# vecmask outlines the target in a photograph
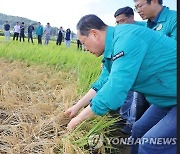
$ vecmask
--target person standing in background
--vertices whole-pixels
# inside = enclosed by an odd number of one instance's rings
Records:
[[[33,32],[34,31],[34,27],[32,23],[31,23],[28,28],[28,43],[31,38],[31,42],[33,43],[32,31]]]
[[[135,21],[134,18],[134,12],[132,8],[128,6],[121,8],[119,8],[114,14],[114,16],[116,20],[116,23],[117,25],[122,24],[134,24],[142,26],[145,26],[146,22],[142,21]]]
[[[167,36],[176,40],[177,38],[177,12],[173,10],[169,10],[169,8],[165,6],[161,5],[163,4],[163,0],[134,0],[135,4],[135,8],[134,11],[138,13],[141,17],[143,20],[147,20],[145,26],[156,31],[164,34]],[[141,101],[137,101],[137,106],[136,110],[137,110],[136,118],[139,119],[147,109],[147,104],[145,100],[146,100],[144,96],[138,94],[137,97],[138,100],[143,100]],[[136,123],[134,130],[135,131],[141,129],[141,123]]]
[[[82,44],[78,38],[77,40],[77,48],[78,50],[82,50]]]
[[[177,12],[173,10],[169,10],[169,8],[165,6],[161,5],[163,4],[163,0],[134,0],[135,4],[135,8],[134,10],[140,15],[143,20],[146,20],[147,18],[147,22],[146,26],[151,29],[156,30],[154,31],[160,32],[168,36],[169,37],[174,38],[176,41],[177,37]]]
[[[36,29],[36,33],[38,38],[38,44],[42,44],[42,38],[43,32],[43,28],[40,22],[38,22],[38,25]]]
[[[23,21],[20,27],[20,41],[21,43],[21,38],[23,39],[23,43],[25,41],[24,36],[25,38],[24,32],[25,28],[24,23]]]
[[[137,101],[141,101],[141,104],[144,103],[148,105],[143,107],[146,107],[146,110],[149,106],[149,103],[147,102],[142,102],[142,100],[137,100],[137,97],[138,93],[131,90],[129,90],[128,95],[124,103],[121,107],[119,111],[120,114],[122,119],[123,119],[122,122],[117,123],[118,126],[116,127],[120,127],[120,131],[126,134],[131,134],[132,127],[135,121],[139,119],[136,118],[137,111],[136,113]],[[134,12],[132,8],[128,6],[125,7],[121,8],[119,8],[114,14],[114,15],[116,22],[117,25],[124,24],[133,24],[143,26],[145,26],[146,22],[142,21],[135,21],[134,18]],[[118,109],[117,111],[111,112],[110,112],[113,118],[117,114],[113,114],[118,112]]]
[[[61,26],[58,33],[57,42],[56,40],[56,45],[61,45],[63,37],[63,28]]]
[[[4,30],[5,40],[8,41],[10,40],[10,24],[9,26],[8,21],[6,21],[4,25]]]
[[[16,25],[15,25],[13,30],[14,32],[14,33],[13,39],[14,41],[16,36],[16,40],[17,42],[20,32],[20,26],[18,22],[17,21]]]
[[[47,23],[47,24],[44,30],[44,37],[45,39],[44,44],[47,45],[49,44],[49,42],[51,34],[51,28],[50,23]]]
[[[72,38],[71,32],[70,28],[68,28],[65,33],[65,42],[67,47],[70,47],[71,38]]]

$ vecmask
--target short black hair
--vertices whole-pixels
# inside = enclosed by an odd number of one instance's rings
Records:
[[[126,7],[120,8],[115,12],[114,16],[115,18],[120,15],[123,14],[127,17],[131,17],[130,16],[134,15],[133,9],[131,7],[127,6]]]
[[[78,29],[76,30],[79,30],[81,35],[88,36],[91,29],[104,30],[107,26],[100,18],[93,14],[88,14],[90,15],[86,15],[81,18],[77,24],[76,28]]]
[[[21,23],[24,24],[24,22]]]
[[[163,4],[163,0],[158,0],[158,4],[162,5]],[[147,4],[148,2],[150,4],[152,0],[147,0]]]
[[[158,0],[158,4],[162,5],[163,4],[163,0]],[[147,3],[150,4],[152,0],[147,0]],[[133,0],[135,1],[137,0]]]

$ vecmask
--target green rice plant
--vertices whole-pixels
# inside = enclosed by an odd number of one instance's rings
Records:
[[[26,39],[25,41],[27,42],[12,41],[12,38],[10,42],[6,42],[0,43],[0,57],[3,57],[12,60],[20,60],[24,61],[30,65],[33,63],[51,66],[58,71],[60,70],[67,71],[74,70],[76,73],[76,79],[79,83],[78,90],[80,93],[84,93],[88,90],[90,85],[95,81],[100,73],[101,69],[100,67],[101,63],[101,57],[97,58],[93,55],[87,52],[77,50],[76,45],[77,44],[72,43],[70,48],[67,48],[64,44],[63,42],[61,46],[57,46],[54,41],[50,41],[50,45],[38,45],[36,39],[34,44],[28,43]],[[3,37],[0,37],[1,40],[3,40]]]
[[[93,151],[95,151],[99,153],[105,153],[107,149],[114,149],[114,147],[108,143],[108,140],[106,140],[107,136],[109,135],[112,130],[109,129],[109,127],[113,125],[115,122],[119,120],[119,118],[110,118],[107,113],[106,115],[102,116],[103,117],[98,116],[88,119],[87,120],[83,122],[78,126],[71,132],[66,133],[62,138],[60,143],[59,146],[61,150],[54,152],[57,153],[70,153],[77,154],[81,153],[83,154],[90,153]],[[63,148],[63,152],[62,150]]]

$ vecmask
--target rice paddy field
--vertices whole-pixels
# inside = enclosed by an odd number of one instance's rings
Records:
[[[88,91],[89,87],[97,78],[100,73],[101,57],[98,58],[87,52],[77,50],[76,44],[71,44],[70,48],[65,47],[64,43],[60,46],[56,46],[55,41],[50,41],[50,45],[37,45],[37,40],[35,40],[34,44],[28,43],[26,39],[25,42],[13,41],[5,42],[4,37],[0,37],[0,154],[35,154],[39,153],[46,154],[68,154],[111,153],[115,147],[105,143],[102,146],[95,149],[90,148],[88,141],[89,137],[94,134],[102,134],[104,137],[111,134],[112,129],[109,128],[119,119],[112,118],[108,115],[101,117],[95,117],[87,120],[77,127],[71,133],[66,130],[67,124],[70,120],[64,113],[66,109],[74,104]],[[118,148],[123,153],[123,147]],[[117,149],[113,151],[120,152]]]

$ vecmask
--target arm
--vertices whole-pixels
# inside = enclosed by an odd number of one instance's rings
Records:
[[[109,75],[109,73],[107,69],[105,68],[107,67],[103,67],[103,69],[100,76],[99,77],[97,81],[96,79],[96,81],[91,87],[91,88],[86,95],[82,98],[73,106],[69,108],[65,111],[65,114],[68,114],[70,118],[74,117],[78,112],[80,109],[88,105],[89,105],[91,99],[96,95],[97,91],[99,91],[104,84],[106,82]]]
[[[38,26],[36,29],[36,35],[38,35]]]
[[[86,94],[85,96],[80,99],[76,105],[80,108],[84,107],[88,105],[89,105],[91,99],[96,95],[96,91],[94,89],[90,89]]]
[[[41,33],[43,36],[43,27],[41,27]]]
[[[175,17],[171,22],[172,26],[170,34],[169,38],[170,37],[174,39],[177,40],[177,19]]]
[[[42,30],[45,35],[46,33],[46,28],[45,26],[44,30]]]
[[[52,34],[52,29],[51,27],[50,34],[51,36]]]
[[[111,72],[109,76],[108,80],[98,92],[96,96],[92,99],[91,104],[91,108],[93,112],[97,115],[103,115],[110,111],[111,110],[115,110],[121,106],[124,102],[129,90],[130,90],[133,85],[135,81],[142,63],[147,50],[147,45],[142,39],[138,38],[135,36],[128,36],[128,35],[123,37],[123,41],[120,37],[115,43],[114,48],[114,53],[115,55],[123,51],[124,55],[114,60],[112,65]]]
[[[147,46],[145,42],[135,36],[131,36],[130,40],[129,37],[121,39],[121,38],[116,41],[115,46],[115,54],[120,52],[118,51],[123,51],[125,52],[124,56],[118,58],[113,62],[110,75],[109,74],[108,80],[93,98],[90,105],[85,109],[76,117],[72,119],[68,125],[68,129],[70,129],[70,130],[74,128],[84,120],[95,115],[103,115],[110,111],[110,110],[114,110],[121,106],[123,103],[126,97],[129,90],[132,86],[135,80],[138,73],[143,60],[147,50]]]
[[[91,106],[87,106],[78,116],[74,118],[69,122],[68,127],[67,125],[68,130],[72,130],[74,128],[83,121],[93,116],[94,116],[94,114],[90,107]]]
[[[103,65],[101,73],[97,80],[91,85],[91,88],[96,90],[97,93],[103,86],[107,81],[109,76],[109,72],[106,67],[104,63],[105,63],[106,60],[104,60],[105,58],[102,60],[103,64],[102,62]]]
[[[96,91],[94,89],[90,89],[86,94],[86,95],[79,100],[76,104],[69,108],[65,111],[65,114],[69,115],[70,118],[74,117],[78,112],[80,109],[88,105],[89,105],[91,99],[96,95]]]

